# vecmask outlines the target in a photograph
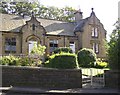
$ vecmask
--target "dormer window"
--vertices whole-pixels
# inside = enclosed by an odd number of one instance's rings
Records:
[[[98,37],[98,29],[96,27],[92,27],[92,37]]]

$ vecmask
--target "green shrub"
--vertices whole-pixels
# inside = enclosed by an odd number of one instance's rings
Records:
[[[88,49],[84,48],[79,51],[78,52],[77,56],[78,62],[81,67],[93,67],[95,62],[96,62],[96,55],[93,51],[92,49]]]
[[[3,65],[17,65],[15,66],[19,65],[19,58],[11,55],[9,56],[4,56],[0,58],[0,64]]]
[[[97,62],[95,67],[98,68],[107,68],[108,67],[108,63],[106,62]]]
[[[69,47],[59,47],[61,48],[57,48],[52,52],[55,54],[63,52],[66,53],[73,53],[72,49]]]
[[[104,61],[101,59],[97,59],[96,63],[95,68],[107,68],[108,67],[108,63]]]
[[[0,58],[0,65],[8,65],[21,66],[36,66],[36,62],[35,64],[36,61],[31,58],[27,57],[28,56],[24,57],[18,57],[10,55],[11,56],[4,56]],[[38,62],[37,60],[37,65],[40,65],[41,63],[40,59]]]
[[[77,62],[76,55],[74,54],[66,53],[62,53],[60,54],[55,54],[51,55],[49,61],[45,62],[45,67],[53,68],[64,69],[71,69],[78,68],[79,67]]]
[[[31,65],[35,64],[33,59],[30,58],[26,56],[27,57],[24,57],[20,58],[19,63],[21,66],[33,66]]]

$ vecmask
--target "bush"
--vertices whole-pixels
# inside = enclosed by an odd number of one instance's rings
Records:
[[[93,51],[92,49],[88,49],[84,48],[79,51],[78,52],[77,56],[78,62],[81,67],[93,67],[94,65],[95,60],[96,62],[96,55]]]
[[[73,53],[72,49],[69,47],[61,47],[56,49],[52,52],[55,54],[63,52],[66,53]]]
[[[18,57],[10,55],[11,56],[4,56],[0,58],[0,65],[8,65],[21,66],[36,66],[41,64],[41,62],[42,61],[38,60],[36,65],[36,60],[33,59],[26,56],[24,57]]]
[[[4,56],[0,58],[0,64],[3,65],[17,65],[15,66],[19,65],[19,58],[11,55],[9,56]]]
[[[99,68],[99,69],[103,68],[107,68],[108,67],[108,63],[104,61],[101,59],[97,59],[97,61],[95,67],[95,68]]]
[[[64,69],[71,69],[78,68],[79,67],[77,62],[76,55],[74,54],[66,53],[62,53],[60,54],[55,54],[51,55],[49,61],[45,62],[45,67],[53,68]]]
[[[27,57],[22,57],[24,58],[20,58],[19,63],[21,66],[31,66],[34,62],[31,58]]]

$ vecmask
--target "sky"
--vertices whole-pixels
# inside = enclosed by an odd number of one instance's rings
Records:
[[[104,26],[104,27],[107,32],[107,40],[109,40],[109,35],[110,35],[112,31],[115,27],[113,26],[114,24],[118,19],[118,3],[120,0],[37,0],[41,2],[40,3],[46,6],[54,6],[60,8],[62,8],[66,6],[72,7],[76,9],[76,10],[81,9],[81,10],[83,13],[83,18],[85,18],[89,16],[90,16],[91,10],[91,8],[94,8],[94,11],[96,15],[100,21]]]

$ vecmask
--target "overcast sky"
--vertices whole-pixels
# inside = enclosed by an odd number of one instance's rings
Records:
[[[76,9],[79,9],[80,8],[83,13],[83,18],[87,18],[86,17],[90,16],[92,6],[94,8],[94,12],[95,12],[97,17],[98,17],[101,22],[102,24],[103,22],[104,27],[107,31],[107,38],[110,38],[108,37],[114,28],[113,25],[117,20],[118,18],[118,3],[120,0],[37,0],[41,2],[40,3],[46,6],[53,6],[61,8],[67,6],[72,7]]]

